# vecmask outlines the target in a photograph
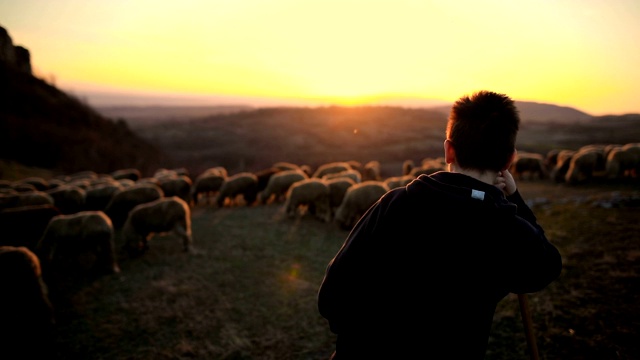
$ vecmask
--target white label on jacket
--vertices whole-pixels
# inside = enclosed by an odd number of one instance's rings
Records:
[[[471,197],[473,198],[481,200],[484,200],[484,196],[486,194],[482,191],[477,190],[473,189],[472,188]]]

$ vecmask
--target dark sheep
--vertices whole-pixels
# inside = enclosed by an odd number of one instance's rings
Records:
[[[192,185],[190,192],[190,197],[194,205],[197,205],[201,196],[205,198],[208,205],[211,198],[217,194],[228,176],[227,170],[223,167],[214,167],[206,170],[202,173],[198,175]]]
[[[44,359],[52,357],[56,322],[54,307],[49,298],[47,286],[43,279],[39,260],[35,253],[25,247],[0,246],[0,287],[2,291],[0,298],[0,349],[0,359]]]
[[[221,188],[216,197],[216,203],[218,207],[223,207],[228,199],[230,206],[239,205],[238,197],[241,196],[246,206],[251,206],[256,202],[258,194],[257,188],[258,184],[258,180],[256,175],[250,172],[241,172],[227,177],[221,187]]]
[[[64,214],[53,217],[49,223],[36,247],[36,253],[40,257],[45,273],[50,272],[64,276],[78,272],[90,275],[100,275],[120,272],[115,253],[115,234],[111,219],[103,211],[82,211],[74,214]]]
[[[134,257],[148,250],[148,241],[153,234],[171,232],[177,236],[182,240],[184,251],[190,251],[192,246],[191,213],[189,205],[179,197],[174,196],[162,198],[148,203],[139,205],[131,210],[122,230],[122,234],[126,250]]]
[[[0,211],[0,228],[3,232],[0,238],[0,245],[25,246],[30,250],[35,251],[36,246],[43,234],[50,220],[61,213],[53,204],[44,204],[42,205],[33,205],[10,208]]]
[[[86,195],[86,190],[80,187],[72,185],[65,185],[46,191],[54,200],[54,205],[64,214],[71,214],[84,210]]]

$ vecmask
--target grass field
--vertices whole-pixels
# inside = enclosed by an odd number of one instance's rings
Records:
[[[121,273],[94,279],[76,279],[65,288],[56,308],[58,317],[55,359],[327,359],[333,349],[335,338],[316,309],[316,293],[327,264],[347,236],[347,232],[309,216],[293,219],[287,218],[280,204],[225,208],[202,204],[194,208],[192,213],[195,254],[183,253],[180,241],[171,235],[158,235],[151,240],[149,251],[137,259],[119,255]],[[601,185],[572,187],[540,181],[520,182],[520,191],[531,203],[550,240],[558,246],[563,256],[564,268],[560,278],[543,291],[528,296],[540,359],[639,359],[640,352],[640,193],[636,185]],[[487,359],[529,359],[516,295],[510,295],[500,304],[494,320]]]

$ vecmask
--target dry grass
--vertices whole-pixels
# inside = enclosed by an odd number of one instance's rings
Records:
[[[248,207],[218,208],[202,204],[193,210],[193,232],[198,254],[182,253],[180,241],[169,235],[153,237],[148,252],[137,259],[120,255],[121,274],[92,280],[78,281],[64,290],[57,307],[59,322],[55,354],[56,359],[327,359],[334,346],[334,337],[317,311],[315,296],[327,263],[339,248],[348,233],[333,224],[325,224],[311,217],[288,219],[279,204]],[[550,238],[562,251],[564,267],[561,277],[544,291],[528,296],[541,359],[640,359],[638,336],[640,321],[639,295],[640,253],[640,195],[634,186],[590,186],[570,187],[542,182],[521,182],[521,192],[536,203],[534,209]],[[527,359],[528,355],[516,295],[504,299],[496,313],[487,359]]]

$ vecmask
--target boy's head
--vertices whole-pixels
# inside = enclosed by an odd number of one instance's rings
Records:
[[[470,96],[465,95],[456,101],[451,108],[446,130],[446,138],[454,148],[456,162],[462,168],[483,171],[487,170],[498,171],[504,170],[508,166],[515,149],[516,138],[519,127],[520,120],[518,111],[513,100],[503,94],[483,90],[474,93]]]

